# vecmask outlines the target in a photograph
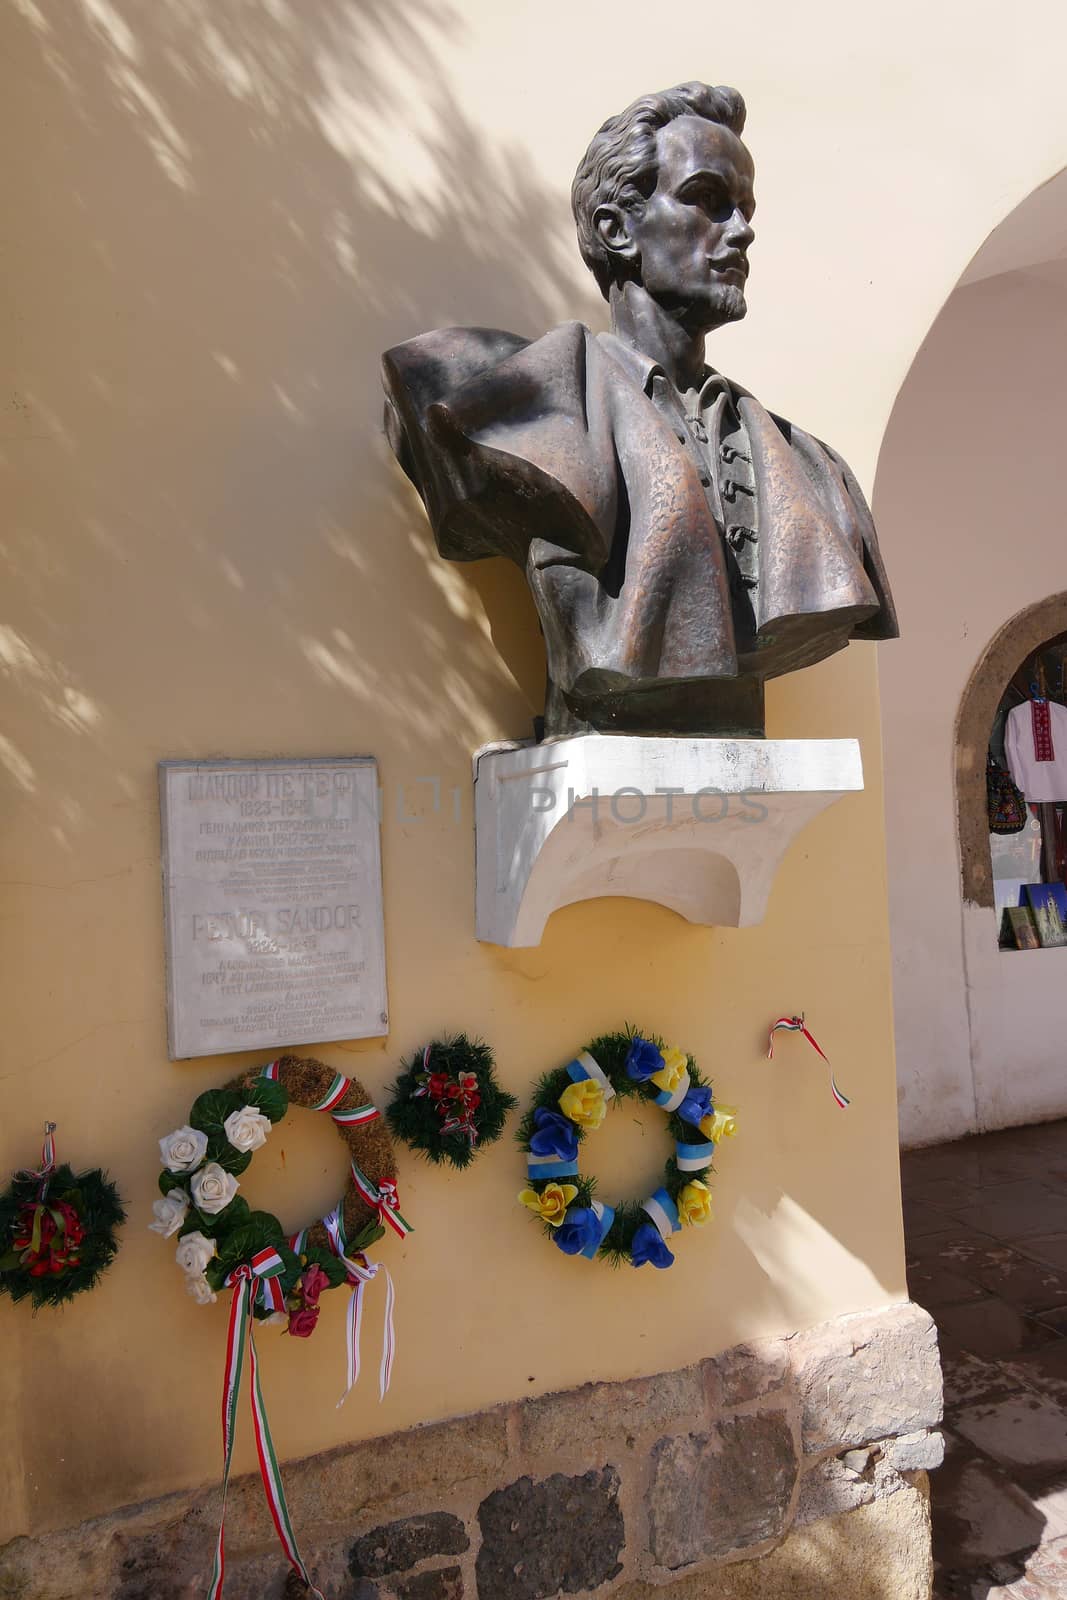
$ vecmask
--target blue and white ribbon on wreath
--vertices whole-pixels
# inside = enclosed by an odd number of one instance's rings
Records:
[[[715,1145],[713,1141],[702,1141],[694,1143],[675,1142],[675,1160],[678,1170],[684,1172],[700,1171],[710,1165],[714,1157]]]
[[[650,1218],[665,1243],[671,1234],[680,1231],[681,1224],[676,1205],[662,1186],[641,1204],[641,1208]]]
[[[606,1102],[614,1097],[616,1092],[608,1077],[590,1053],[583,1050],[566,1066],[566,1071],[573,1082],[580,1082],[584,1080],[593,1080],[600,1085]]]
[[[683,1102],[691,1086],[690,1073],[686,1069],[678,1086],[673,1090],[659,1090],[655,1096],[655,1103],[661,1107],[669,1114],[677,1110]]]
[[[541,1156],[529,1154],[527,1158],[527,1171],[529,1180],[556,1180],[577,1176],[579,1169],[578,1155],[570,1158],[553,1155]]]
[[[599,1229],[599,1236],[580,1253],[585,1259],[594,1260],[615,1219],[615,1209],[595,1200],[591,1200],[590,1207],[598,1219]]]

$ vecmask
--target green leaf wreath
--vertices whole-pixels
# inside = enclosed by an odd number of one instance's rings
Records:
[[[519,1106],[516,1098],[502,1089],[496,1077],[493,1054],[486,1042],[459,1034],[426,1044],[405,1061],[392,1090],[386,1113],[392,1133],[434,1163],[447,1162],[460,1169],[468,1167],[480,1148],[500,1138],[508,1115]]]
[[[716,1143],[736,1132],[736,1114],[732,1108],[714,1105],[711,1089],[691,1056],[627,1025],[624,1031],[596,1036],[571,1063],[543,1075],[515,1136],[528,1162],[529,1185],[519,1196],[520,1202],[540,1218],[548,1235],[565,1254],[665,1268],[675,1260],[666,1240],[683,1226],[698,1226],[711,1219],[711,1197],[707,1182]],[[660,1186],[646,1201],[625,1201],[614,1209],[597,1201],[595,1181],[578,1172],[579,1149],[588,1134],[600,1128],[610,1105],[637,1098],[664,1108],[675,1152],[666,1162]]]
[[[117,1252],[117,1230],[127,1218],[116,1187],[99,1168],[77,1173],[66,1163],[55,1167],[46,1155],[41,1171],[18,1173],[0,1199],[0,1290],[17,1302],[29,1296],[35,1309],[66,1304],[79,1294],[93,1289]],[[46,1149],[51,1149],[51,1124],[46,1134]]]

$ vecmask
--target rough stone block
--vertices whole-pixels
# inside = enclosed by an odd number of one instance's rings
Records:
[[[417,1495],[424,1505],[452,1497],[467,1484],[473,1485],[473,1493],[481,1494],[486,1483],[498,1482],[507,1471],[507,1409],[501,1408],[403,1431],[283,1464],[286,1494],[294,1525],[299,1529],[330,1525],[351,1531],[360,1513],[395,1505],[400,1510],[418,1510]],[[274,1539],[259,1474],[231,1483],[227,1516],[227,1546],[236,1552]]]
[[[671,1428],[703,1425],[705,1418],[705,1389],[700,1367],[694,1366],[643,1378],[615,1383],[589,1383],[577,1389],[524,1401],[519,1410],[519,1438],[522,1451],[531,1455],[566,1456],[583,1449],[603,1458],[603,1443],[617,1441],[625,1447],[639,1435],[650,1432],[661,1434]]]
[[[761,1412],[719,1420],[709,1432],[660,1439],[652,1450],[652,1478],[649,1496],[650,1543],[654,1562],[672,1570],[778,1537],[784,1529],[798,1467],[792,1434],[785,1412]]]
[[[464,1592],[462,1572],[458,1566],[425,1573],[405,1580],[396,1588],[397,1600],[463,1600]]]
[[[841,1458],[832,1458],[814,1465],[801,1480],[795,1519],[796,1526],[802,1526],[849,1511],[907,1488],[908,1484],[889,1460],[877,1452],[872,1452],[866,1469],[859,1473],[849,1468]]]
[[[930,1600],[932,1576],[928,1507],[924,1496],[915,1488],[908,1489],[828,1521],[793,1530],[777,1548],[759,1559],[742,1560],[680,1576],[666,1586],[640,1582],[624,1584],[613,1592],[610,1600]]]
[[[781,1388],[785,1382],[789,1371],[788,1340],[778,1339],[736,1346],[703,1362],[702,1366],[712,1402],[728,1410],[758,1399]]]
[[[557,1474],[539,1483],[527,1476],[488,1496],[478,1510],[482,1539],[476,1565],[476,1581],[480,1600],[545,1600],[549,1597],[593,1589],[618,1575],[622,1568],[618,1559],[625,1541],[623,1515],[618,1503],[619,1479],[614,1468],[607,1466],[575,1478]]]
[[[461,1554],[469,1548],[469,1538],[463,1523],[456,1517],[445,1512],[402,1519],[379,1527],[355,1541],[350,1553],[349,1569],[353,1577],[381,1577],[390,1573],[406,1571],[429,1557]]]
[[[938,1425],[942,1414],[942,1384],[935,1324],[926,1312],[909,1303],[883,1311],[844,1318],[812,1329],[790,1341],[792,1376],[803,1405],[803,1449],[810,1454],[871,1443],[895,1435],[917,1432]]]
[[[885,1458],[897,1472],[933,1471],[943,1463],[945,1452],[944,1436],[938,1431],[922,1431],[885,1441],[884,1450]]]

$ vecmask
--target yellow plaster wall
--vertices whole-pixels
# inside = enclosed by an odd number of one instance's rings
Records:
[[[601,319],[573,247],[565,188],[596,123],[640,92],[698,74],[743,88],[762,184],[749,325],[725,335],[712,359],[848,454],[868,484],[895,387],[939,301],[987,227],[1053,164],[1052,51],[1032,64],[1026,136],[1013,156],[984,122],[939,136],[917,180],[946,75],[958,114],[1015,45],[969,5],[963,41],[929,6],[875,7],[876,26],[836,0],[687,13],[652,29],[644,4],[393,0],[13,0],[3,19],[11,203],[4,205],[5,346],[12,372],[0,426],[7,586],[0,630],[4,1035],[0,1163],[5,1171],[32,1158],[45,1117],[58,1119],[62,1155],[113,1171],[132,1211],[119,1260],[97,1293],[58,1316],[0,1305],[0,1504],[6,1533],[42,1529],[216,1475],[225,1307],[194,1307],[163,1243],[146,1231],[159,1136],[185,1119],[191,1100],[249,1057],[167,1063],[155,763],[162,757],[376,754],[386,795],[383,846],[391,1037],[319,1052],[381,1096],[402,1053],[445,1027],[483,1032],[516,1093],[595,1032],[631,1019],[687,1045],[743,1114],[743,1137],[721,1155],[715,1229],[686,1241],[670,1274],[587,1268],[550,1250],[515,1203],[522,1167],[504,1142],[461,1178],[402,1160],[402,1196],[418,1232],[385,1253],[398,1283],[399,1359],[394,1390],[380,1408],[369,1377],[340,1412],[343,1307],[334,1296],[313,1343],[261,1338],[268,1402],[283,1457],[560,1385],[669,1368],[725,1346],[903,1296],[875,657],[866,645],[775,688],[770,733],[861,737],[868,788],[817,820],[786,859],[761,928],[697,930],[652,904],[602,901],[556,914],[539,949],[509,953],[474,942],[470,750],[527,731],[543,668],[530,604],[519,576],[498,562],[464,570],[437,560],[420,508],[379,437],[379,350],[438,323],[472,321],[535,333],[567,315]],[[344,1172],[339,1148],[317,1119],[293,1117],[255,1164],[245,1191],[295,1225],[329,1205]],[[665,1147],[654,1120],[622,1124],[595,1154],[605,1188],[640,1190],[655,1178]],[[838,1113],[816,1058],[790,1039],[772,1066],[762,1058],[768,1019],[804,1007],[854,1102]],[[371,1298],[367,1354],[376,1358],[381,1303]],[[439,777],[446,801],[435,814],[425,777]],[[935,64],[907,45],[908,16]]]

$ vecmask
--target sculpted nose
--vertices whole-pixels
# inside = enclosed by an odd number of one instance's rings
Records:
[[[754,230],[750,222],[739,208],[735,208],[726,229],[725,238],[734,248],[744,251],[750,246],[754,239]]]

